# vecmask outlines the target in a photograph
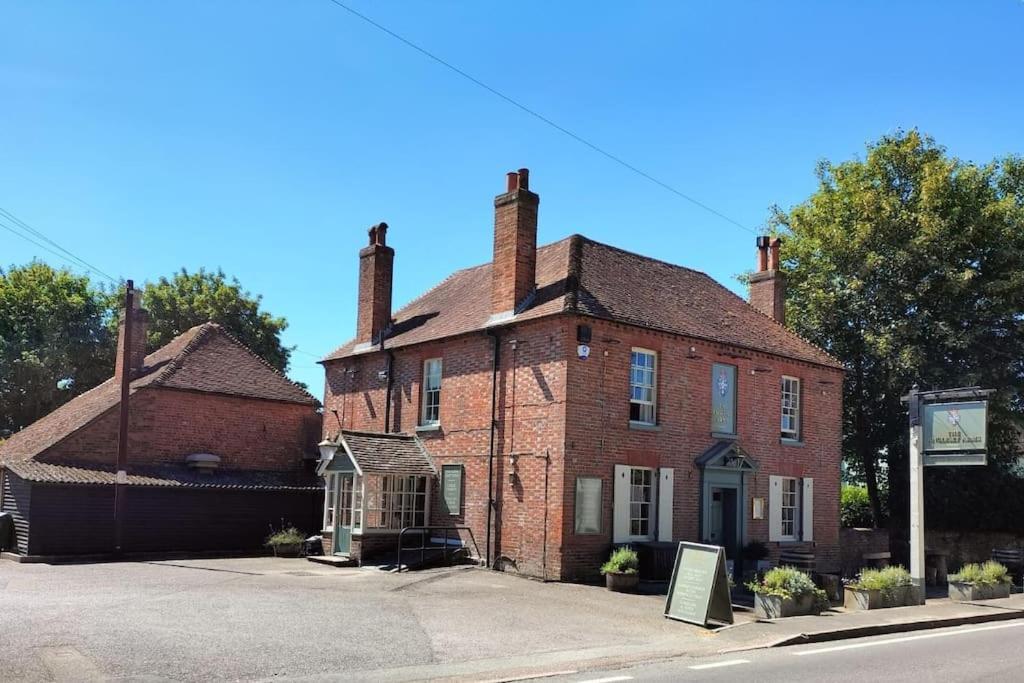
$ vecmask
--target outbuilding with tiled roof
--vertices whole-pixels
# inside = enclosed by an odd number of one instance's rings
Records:
[[[114,377],[56,409],[0,444],[0,511],[13,517],[16,534],[5,542],[12,557],[106,555],[115,551],[114,506],[122,375],[128,373],[129,411],[126,476],[121,483],[125,498],[121,552],[207,552],[260,551],[271,526],[279,527],[283,521],[311,533],[317,531],[323,491],[314,471],[320,423],[316,399],[245,347],[220,325],[211,322],[193,327],[149,355],[144,353],[147,312],[134,308],[129,368],[119,363]],[[124,323],[117,358],[123,359]]]

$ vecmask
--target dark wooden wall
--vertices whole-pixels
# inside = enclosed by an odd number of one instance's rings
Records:
[[[152,487],[127,487],[126,492],[123,552],[177,552],[260,551],[271,526],[294,525],[308,535],[319,533],[322,517],[323,493],[319,491],[237,491],[210,489],[176,489]],[[114,548],[113,486],[36,485],[32,486],[30,555],[67,555],[108,553]]]
[[[26,554],[29,542],[29,515],[31,499],[31,485],[8,471],[0,471],[0,479],[2,479],[2,489],[0,489],[0,507],[5,512],[11,513],[14,521],[15,529],[15,541],[17,553]]]

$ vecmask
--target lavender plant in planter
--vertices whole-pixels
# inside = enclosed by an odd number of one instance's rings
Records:
[[[963,566],[959,572],[948,575],[948,587],[950,599],[957,601],[970,601],[1003,598],[1009,597],[1012,583],[1012,579],[1006,567],[1000,563],[991,560],[981,564],[968,564]]]
[[[913,586],[909,572],[901,566],[893,566],[880,569],[864,569],[856,580],[845,585],[845,608],[852,610],[865,610],[905,606],[918,604],[917,593]]]
[[[267,537],[264,545],[272,550],[276,557],[296,557],[300,556],[303,541],[305,540],[305,536],[296,527],[288,527],[272,533]]]
[[[762,580],[748,583],[747,588],[755,594],[755,613],[759,618],[772,619],[821,613],[829,607],[828,598],[824,591],[818,589],[808,575],[792,567],[777,567],[766,572]]]

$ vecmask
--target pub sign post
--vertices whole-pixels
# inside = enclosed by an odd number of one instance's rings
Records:
[[[909,408],[910,542],[910,574],[919,599],[923,605],[925,597],[924,495],[923,472],[925,466],[958,466],[985,465],[987,461],[987,399],[995,390],[974,387],[922,392],[915,385],[904,399]]]

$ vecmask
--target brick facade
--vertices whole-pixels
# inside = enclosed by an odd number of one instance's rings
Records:
[[[723,361],[738,367],[737,441],[759,462],[760,471],[750,476],[742,512],[749,517],[751,497],[768,497],[768,476],[814,477],[814,546],[820,567],[838,566],[839,485],[842,373],[836,369],[589,318],[561,316],[500,329],[501,351],[494,469],[496,512],[493,530],[495,564],[510,570],[552,579],[592,578],[612,545],[612,473],[615,464],[675,468],[673,503],[673,540],[699,540],[698,512],[700,471],[693,461],[711,443],[711,364]],[[486,534],[492,337],[483,333],[393,350],[392,431],[418,433],[437,467],[458,462],[465,467],[463,514],[447,516],[438,503],[438,482],[434,482],[431,524],[470,525],[482,550]],[[326,362],[325,429],[383,431],[387,381],[377,374],[387,368],[387,353],[374,352]],[[630,429],[628,409],[630,351],[633,345],[659,351],[658,431]],[[574,534],[575,478],[582,475],[603,477],[604,515],[601,534]],[[803,445],[785,445],[779,440],[779,377],[784,374],[801,378],[803,389]],[[443,359],[440,429],[417,431],[423,361],[438,357]],[[589,324],[594,332],[589,360],[576,358],[576,324]],[[747,520],[747,539],[768,540],[768,520]],[[786,544],[772,543],[770,553],[775,558]]]
[[[133,394],[130,400],[128,465],[183,465],[185,456],[195,453],[211,453],[221,457],[221,469],[254,470],[297,471],[303,467],[303,456],[313,451],[320,427],[320,417],[310,405],[305,405],[150,386]],[[115,406],[81,429],[57,443],[36,457],[40,462],[109,465],[116,460],[119,411]]]

